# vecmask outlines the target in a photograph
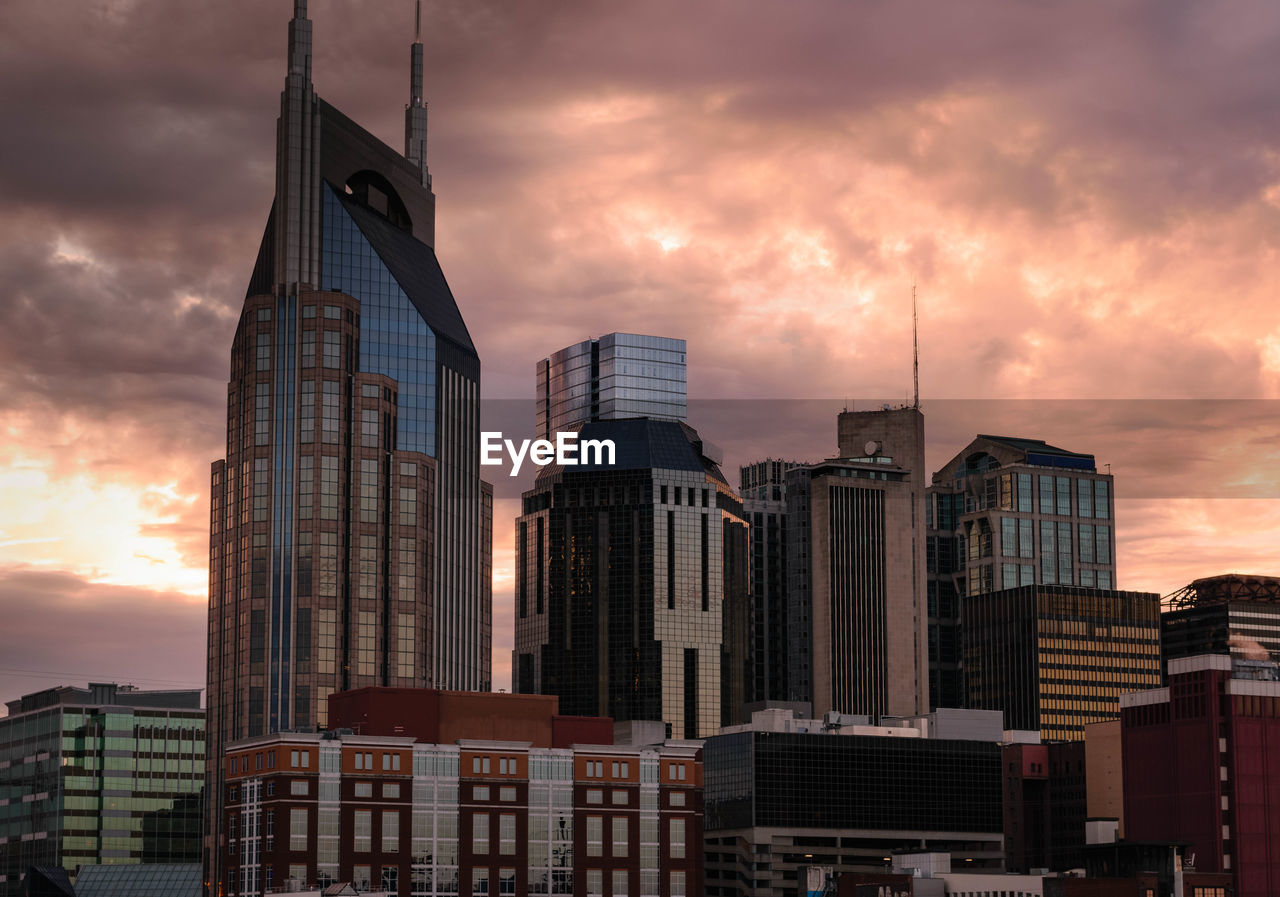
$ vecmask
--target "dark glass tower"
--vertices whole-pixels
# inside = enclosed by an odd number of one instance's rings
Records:
[[[278,124],[275,196],[232,347],[226,458],[212,466],[208,675],[209,841],[212,891],[235,889],[215,868],[225,849],[214,821],[223,798],[219,760],[228,741],[275,731],[324,727],[329,692],[375,685],[489,690],[491,663],[491,494],[479,478],[479,358],[432,248],[435,202],[426,165],[426,111],[422,98],[422,43],[413,43],[403,156],[316,96],[311,81],[311,27],[304,0],[297,0],[289,31],[289,64]]]
[[[740,502],[696,431],[681,422],[634,419],[587,422],[579,432],[580,440],[613,440],[617,449],[616,463],[544,467],[531,490],[523,494],[523,512],[516,522],[516,605],[513,692],[558,695],[562,714],[610,716],[617,721],[663,720],[675,738],[702,738],[739,721],[743,704],[750,611],[747,596],[747,525]]]

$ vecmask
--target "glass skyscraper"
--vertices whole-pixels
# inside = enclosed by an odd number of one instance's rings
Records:
[[[1098,471],[1094,455],[1074,452],[1035,439],[980,435],[933,476],[926,500],[930,706],[963,706],[964,696],[960,680],[962,605],[967,597],[1032,585],[1062,585],[1108,590],[1116,588],[1113,476]]]
[[[568,430],[587,421],[643,417],[659,420],[685,421],[687,416],[686,343],[681,339],[624,333],[609,333],[596,340],[587,340],[560,350],[537,363],[537,435],[550,440],[555,432]]]
[[[92,684],[87,688],[61,687],[38,692],[7,703],[9,715],[0,720],[0,895],[20,895],[22,878],[30,866],[62,866],[73,876],[81,865],[200,862],[201,791],[205,774],[205,716],[198,691],[136,691],[109,684]]]
[[[231,739],[326,726],[326,696],[333,691],[377,685],[487,690],[491,687],[491,491],[479,478],[479,357],[433,250],[435,201],[426,164],[426,110],[422,96],[422,43],[412,44],[403,154],[388,147],[315,94],[311,80],[311,27],[304,0],[297,0],[289,30],[289,63],[278,123],[275,196],[232,347],[225,459],[212,464],[208,669],[210,838],[206,846],[215,868],[221,855],[216,806],[225,798],[216,759]]]

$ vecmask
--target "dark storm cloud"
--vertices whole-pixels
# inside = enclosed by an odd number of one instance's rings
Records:
[[[910,382],[909,283],[921,282],[921,381],[927,399],[1280,396],[1280,313],[1273,300],[1280,212],[1280,15],[1268,2],[848,2],[425,2],[423,25],[440,256],[484,362],[485,396],[529,396],[534,360],[568,343],[615,329],[664,333],[689,340],[691,397],[819,399],[775,409],[766,426],[750,402],[695,422],[737,462],[762,456],[817,457],[833,448],[837,400],[902,399]],[[222,455],[228,349],[273,190],[274,130],[291,2],[189,0],[9,0],[0,18],[0,423],[18,454],[44,455],[54,477],[89,472],[111,482],[178,483],[164,519],[141,534],[170,537],[190,566],[202,563],[209,460]],[[1009,429],[1141,464],[1121,492],[1175,502],[1187,477],[1233,474],[1234,495],[1275,495],[1264,461],[1275,427],[1269,411],[1100,406],[1076,410],[979,402],[965,418],[930,412],[931,466],[942,463],[978,430]],[[413,2],[312,0],[317,92],[394,146],[400,145]],[[1143,523],[1141,563],[1166,564],[1155,543],[1178,519],[1157,515]],[[91,587],[55,577],[35,585],[83,596]],[[495,544],[509,547],[510,521],[497,520]],[[1221,443],[1203,450],[1207,428]]]

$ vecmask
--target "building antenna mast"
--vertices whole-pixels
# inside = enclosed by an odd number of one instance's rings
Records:
[[[919,365],[918,342],[918,324],[916,290],[916,283],[913,277],[912,290],[913,341],[913,371],[914,397],[913,408],[919,409]]]

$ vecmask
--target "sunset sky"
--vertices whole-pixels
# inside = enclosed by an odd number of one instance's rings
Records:
[[[482,359],[485,398],[489,421],[531,431],[534,361],[569,343],[618,329],[687,339],[691,422],[727,451],[726,473],[759,456],[817,459],[835,450],[835,412],[905,399],[911,388],[910,283],[919,284],[922,399],[932,472],[980,431],[1036,437],[1097,456],[1116,476],[1119,587],[1168,593],[1197,577],[1232,571],[1280,575],[1280,6],[1270,2],[783,2],[426,1],[423,10],[430,168],[438,198],[437,252]],[[0,8],[0,701],[55,684],[118,681],[153,687],[204,686],[209,462],[222,457],[230,344],[273,191],[275,120],[284,73],[289,0],[7,0]],[[401,147],[413,2],[311,0],[316,92],[394,146]],[[521,485],[500,473],[495,530],[495,688],[510,684],[512,524]]]

